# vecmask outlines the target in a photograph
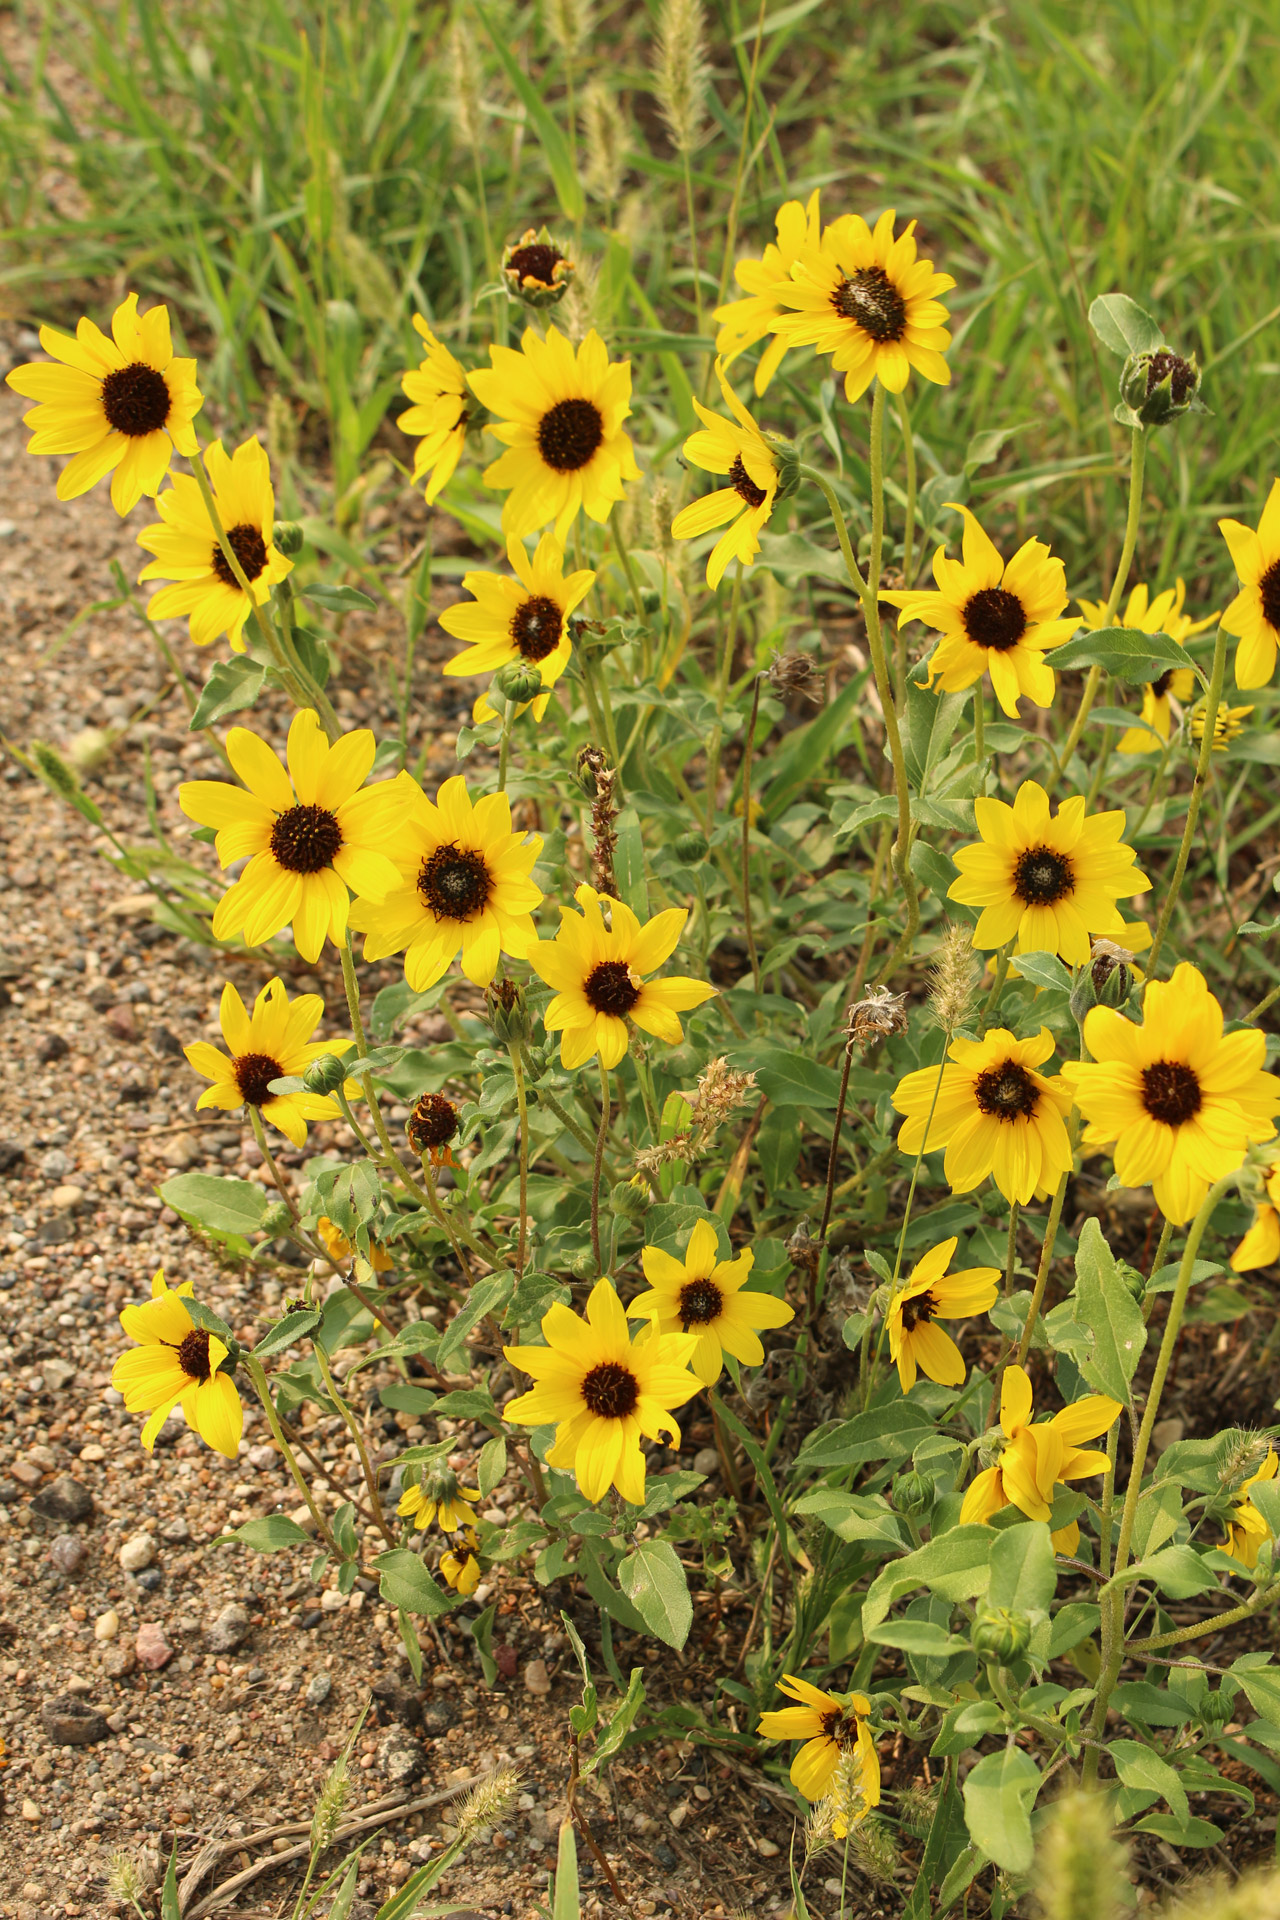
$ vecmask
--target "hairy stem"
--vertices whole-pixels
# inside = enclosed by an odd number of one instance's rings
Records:
[[[1204,706],[1204,726],[1191,793],[1188,799],[1185,823],[1173,874],[1167,888],[1151,951],[1145,962],[1147,979],[1155,978],[1157,964],[1184,879],[1194,838],[1204,790],[1209,774],[1217,714],[1220,705],[1225,669],[1227,632],[1220,626],[1216,636],[1210,683]]]

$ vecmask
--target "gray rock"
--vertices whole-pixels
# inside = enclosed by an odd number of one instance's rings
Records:
[[[125,1572],[138,1573],[151,1565],[156,1553],[156,1541],[149,1533],[141,1532],[127,1539],[119,1550],[119,1564]]]
[[[48,1064],[66,1057],[70,1051],[67,1041],[60,1035],[51,1031],[38,1044],[36,1050],[36,1060],[42,1064]]]
[[[693,1471],[708,1476],[717,1473],[720,1469],[720,1457],[715,1446],[702,1448],[696,1453],[693,1463]]]
[[[527,1663],[524,1669],[523,1680],[525,1690],[536,1696],[547,1696],[551,1691],[551,1682],[545,1661],[538,1658]]]
[[[63,1695],[45,1702],[41,1709],[41,1721],[45,1732],[53,1744],[60,1746],[83,1746],[93,1744],[107,1738],[111,1730],[103,1714],[73,1695]]]
[[[52,1357],[39,1362],[39,1370],[46,1387],[53,1391],[61,1391],[73,1380],[78,1369],[75,1363],[59,1357]]]
[[[87,1547],[81,1536],[74,1534],[58,1534],[52,1542],[47,1556],[50,1564],[59,1572],[70,1578],[75,1576],[81,1569],[87,1556]]]
[[[247,1636],[250,1628],[250,1617],[248,1611],[236,1602],[227,1604],[207,1626],[205,1632],[205,1644],[208,1650],[216,1654],[230,1654],[239,1648]]]
[[[304,1698],[307,1704],[316,1707],[323,1705],[328,1699],[332,1690],[332,1678],[326,1671],[314,1675],[306,1687]]]
[[[32,1502],[32,1510],[43,1518],[74,1524],[92,1519],[95,1509],[93,1497],[89,1489],[69,1475],[59,1476],[35,1495]]]
[[[169,1544],[184,1544],[191,1539],[191,1531],[188,1521],[183,1517],[179,1516],[165,1523],[160,1530],[162,1539]]]
[[[401,1727],[397,1726],[389,1730],[378,1745],[376,1757],[379,1770],[391,1786],[408,1786],[420,1776],[426,1764],[426,1755],[423,1747]]]
[[[119,1680],[126,1677],[134,1671],[137,1665],[136,1655],[132,1647],[117,1642],[108,1644],[105,1648],[101,1660],[101,1670],[105,1677],[112,1680]]]

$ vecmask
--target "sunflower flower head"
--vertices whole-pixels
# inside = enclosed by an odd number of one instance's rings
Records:
[[[1262,1514],[1248,1497],[1253,1485],[1275,1479],[1280,1463],[1275,1448],[1269,1448],[1262,1465],[1241,1487],[1239,1503],[1232,1509],[1227,1526],[1227,1537],[1221,1544],[1221,1551],[1240,1562],[1250,1572],[1256,1567],[1261,1547],[1275,1538]]]
[[[480,1501],[480,1491],[463,1488],[453,1470],[442,1464],[431,1468],[420,1484],[406,1488],[396,1509],[398,1516],[413,1519],[415,1528],[421,1530],[436,1524],[443,1533],[455,1533],[470,1525],[469,1508]]]
[[[247,595],[237,580],[213,531],[197,481],[178,474],[156,502],[161,519],[138,533],[138,544],[156,557],[140,573],[139,580],[166,579],[173,582],[152,595],[146,608],[149,619],[188,616],[191,640],[205,646],[225,632],[234,651],[244,652],[243,629],[253,606],[263,604],[273,587],[291,571],[293,562],[276,546],[274,497],[267,454],[255,436],[227,456],[220,440],[209,444],[204,457],[219,519],[250,589]]]
[[[880,596],[899,608],[902,621],[921,620],[943,635],[929,665],[929,681],[944,692],[959,692],[973,685],[987,672],[1003,712],[1016,719],[1018,697],[1024,695],[1043,708],[1052,704],[1057,680],[1043,653],[1065,642],[1080,623],[1074,618],[1060,618],[1068,600],[1063,563],[1040,540],[1028,539],[1007,564],[967,507],[956,506],[965,518],[961,561],[950,559],[940,546],[932,564],[937,589],[885,592]]]
[[[720,1377],[725,1350],[743,1365],[760,1366],[765,1355],[757,1330],[785,1325],[795,1316],[791,1308],[771,1294],[745,1290],[755,1256],[748,1248],[732,1261],[720,1261],[716,1231],[709,1221],[695,1223],[682,1262],[654,1245],[643,1248],[642,1265],[650,1289],[637,1296],[626,1309],[629,1317],[649,1318],[662,1333],[692,1333],[698,1337],[689,1365],[702,1383],[710,1386]]]
[[[1267,685],[1273,677],[1280,640],[1280,478],[1273,482],[1256,530],[1234,519],[1222,519],[1218,525],[1230,551],[1241,590],[1223,613],[1221,623],[1227,632],[1240,638],[1235,663],[1235,682],[1243,691]]]
[[[907,1118],[898,1135],[898,1150],[909,1155],[945,1147],[944,1174],[953,1192],[969,1192],[990,1175],[1005,1198],[1020,1204],[1054,1189],[1061,1175],[1072,1166],[1072,1152],[1064,1121],[1072,1100],[1060,1078],[1050,1079],[1036,1071],[1054,1052],[1053,1034],[1043,1026],[1038,1036],[1021,1040],[1005,1029],[990,1029],[981,1040],[953,1039],[944,1064],[908,1072],[893,1092],[894,1107]]]
[[[778,294],[778,284],[789,282],[792,266],[806,254],[821,250],[819,190],[815,188],[807,203],[787,201],[775,216],[776,241],[766,245],[760,258],[745,258],[736,263],[734,277],[746,296],[716,308],[714,317],[720,324],[715,340],[715,350],[727,366],[742,353],[770,334],[773,321],[785,311]],[[754,378],[754,392],[762,398],[787,353],[789,341],[783,333],[773,334],[757,366]]]
[[[243,1425],[243,1409],[230,1372],[222,1370],[231,1353],[224,1341],[195,1322],[185,1303],[192,1294],[192,1284],[184,1281],[175,1291],[168,1288],[161,1268],[153,1276],[149,1302],[127,1306],[120,1315],[122,1329],[137,1345],[120,1355],[113,1368],[112,1386],[122,1394],[127,1411],[148,1413],[140,1438],[149,1453],[172,1408],[179,1405],[190,1429],[233,1461],[237,1456]]]
[[[779,1683],[780,1690],[795,1704],[762,1714],[756,1732],[769,1740],[799,1740],[804,1743],[791,1764],[790,1781],[811,1804],[824,1800],[833,1789],[843,1753],[854,1750],[858,1756],[855,1784],[861,1811],[855,1813],[852,1798],[844,1810],[845,1818],[860,1818],[880,1803],[880,1768],[874,1740],[868,1721],[870,1703],[862,1693],[826,1692],[800,1677],[786,1673]]]
[[[1212,1183],[1238,1170],[1250,1145],[1268,1141],[1275,1135],[1274,1115],[1280,1108],[1280,1078],[1264,1071],[1266,1037],[1258,1028],[1225,1033],[1221,1007],[1199,970],[1184,961],[1168,982],[1149,981],[1144,990],[1141,1025],[1109,1007],[1096,1006],[1085,1015],[1083,1033],[1090,1060],[1066,1064],[1063,1073],[1088,1124],[1082,1137],[1086,1146],[1113,1151],[1116,1176],[1127,1187],[1151,1183],[1157,1204],[1175,1226],[1189,1220],[1199,1209]]]
[[[505,249],[502,258],[502,273],[509,295],[535,310],[546,310],[558,304],[567,292],[575,272],[574,263],[554,242],[549,231],[545,227],[540,231],[529,228],[517,242]]]
[[[425,501],[431,505],[452,477],[463,450],[470,421],[470,410],[466,373],[457,360],[433,332],[421,315],[414,315],[413,325],[425,343],[426,353],[418,368],[405,373],[400,384],[411,405],[398,417],[399,430],[418,439],[412,477],[415,485],[425,480]]]
[[[579,1488],[590,1501],[598,1502],[611,1485],[632,1505],[644,1505],[645,1465],[641,1436],[657,1441],[666,1432],[679,1447],[680,1433],[671,1413],[699,1391],[701,1383],[687,1366],[697,1342],[694,1334],[663,1333],[651,1322],[632,1341],[625,1311],[609,1279],[601,1279],[592,1288],[584,1319],[557,1302],[540,1323],[545,1345],[504,1347],[506,1359],[533,1377],[536,1385],[504,1408],[504,1419],[531,1426],[556,1423],[555,1442],[545,1457],[552,1467],[574,1472]]]
[[[290,1001],[282,980],[276,976],[260,990],[250,1015],[233,983],[225,982],[220,1003],[220,1028],[228,1050],[225,1054],[208,1042],[196,1041],[183,1048],[192,1069],[212,1082],[196,1100],[197,1110],[209,1108],[232,1111],[244,1106],[254,1109],[298,1148],[306,1142],[308,1121],[340,1118],[340,1108],[333,1098],[304,1090],[273,1094],[272,1083],[287,1077],[300,1077],[315,1058],[348,1050],[353,1040],[315,1041],[312,1037],[325,1009],[320,995],[303,994]],[[359,1093],[356,1083],[347,1080],[345,1090],[349,1098]]]
[[[682,509],[672,524],[671,532],[676,539],[693,538],[730,523],[711,551],[707,567],[707,585],[716,588],[732,558],[750,566],[759,552],[759,532],[771,516],[780,485],[780,465],[774,449],[729,385],[719,361],[716,372],[731,420],[693,402],[704,427],[684,443],[685,458],[706,471],[726,477],[728,483]]]
[[[563,545],[552,532],[543,534],[531,559],[522,540],[510,536],[506,544],[513,577],[475,570],[464,575],[462,588],[474,598],[444,610],[438,621],[444,631],[466,643],[464,651],[446,662],[442,670],[448,676],[494,674],[511,665],[536,670],[540,684],[532,699],[519,703],[520,714],[531,704],[536,722],[543,718],[555,684],[568,665],[572,654],[570,618],[595,583],[595,572],[583,569],[565,575]],[[498,717],[487,693],[478,696],[472,714],[477,724]]]
[[[37,362],[14,368],[6,382],[20,394],[39,402],[24,418],[33,431],[28,453],[73,455],[57,478],[57,498],[67,500],[81,496],[111,472],[111,502],[119,514],[126,515],[143,495],[157,495],[175,451],[193,458],[198,448],[191,422],[203,403],[196,385],[196,361],[173,356],[168,308],[158,305],[143,316],[137,313],[138,296],[130,293],[113,314],[110,339],[88,318],[80,319],[74,339],[46,326],[40,330],[40,343],[54,364]]]
[[[1120,1403],[1104,1395],[1090,1395],[1077,1400],[1047,1421],[1033,1424],[1033,1398],[1030,1378],[1020,1365],[1006,1366],[1003,1376],[997,1462],[979,1473],[966,1491],[959,1524],[986,1524],[996,1512],[1012,1503],[1033,1520],[1048,1521],[1058,1485],[1105,1472],[1109,1465],[1106,1454],[1085,1449],[1080,1444],[1106,1433],[1121,1413]],[[1056,1551],[1074,1555],[1079,1542],[1079,1525],[1074,1521],[1051,1535]]]
[[[955,1236],[927,1252],[892,1298],[887,1316],[891,1358],[897,1367],[903,1393],[911,1392],[920,1369],[930,1379],[944,1385],[963,1386],[966,1368],[956,1341],[936,1323],[942,1319],[963,1320],[988,1311],[996,1299],[1000,1278],[999,1269],[987,1267],[971,1268],[949,1275],[947,1271],[958,1242]]]
[[[1238,1273],[1280,1263],[1280,1162],[1276,1162],[1265,1174],[1263,1180],[1263,1193],[1255,1207],[1253,1223],[1233,1253],[1230,1266]]]
[[[448,1585],[464,1597],[470,1597],[479,1583],[482,1568],[477,1554],[478,1536],[474,1527],[464,1523],[455,1533],[451,1543],[442,1554],[440,1568]]]
[[[560,929],[553,941],[540,941],[526,954],[535,973],[556,991],[542,1018],[547,1032],[561,1032],[561,1063],[569,1069],[581,1066],[598,1053],[603,1068],[616,1067],[629,1048],[628,1021],[671,1047],[684,1039],[678,1014],[702,1004],[717,991],[710,984],[685,977],[648,979],[674,951],[687,918],[686,909],[667,909],[642,926],[630,908],[584,884],[574,893],[582,914],[563,908]],[[606,926],[603,910],[611,912]]]

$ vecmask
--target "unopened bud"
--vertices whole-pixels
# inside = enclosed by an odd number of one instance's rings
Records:
[[[292,1224],[293,1217],[288,1207],[283,1202],[279,1201],[268,1206],[260,1217],[257,1224],[270,1240],[286,1234]]]
[[[1026,1615],[1013,1609],[1001,1608],[982,1611],[975,1620],[970,1636],[971,1644],[980,1657],[1006,1662],[1016,1658],[1025,1651],[1030,1642],[1031,1624]]]
[[[773,457],[778,477],[775,500],[784,500],[794,493],[800,485],[801,475],[801,458],[799,450],[792,441],[776,433],[767,432],[763,435]]]
[[[490,1022],[497,1037],[509,1044],[527,1041],[533,1029],[523,990],[517,982],[506,978],[493,982],[486,990],[485,997]]]
[[[588,1248],[573,1257],[570,1263],[570,1270],[576,1279],[591,1279],[597,1277],[598,1269],[594,1253]]]
[[[1164,346],[1154,351],[1130,356],[1125,362],[1120,381],[1121,396],[1144,427],[1153,428],[1167,424],[1190,411],[1207,411],[1198,401],[1201,375],[1194,352],[1186,359]]]
[[[611,794],[615,776],[603,751],[598,747],[589,744],[579,749],[575,762],[575,770],[578,783],[586,798],[594,800],[604,794],[606,798]]]
[[[508,701],[521,706],[534,699],[542,690],[542,676],[538,666],[528,664],[521,660],[512,660],[504,664],[494,675],[492,687]]]
[[[674,844],[674,850],[677,857],[683,865],[694,865],[706,860],[709,853],[709,843],[705,835],[699,831],[691,830],[678,836]]]
[[[1105,939],[1095,939],[1092,944],[1090,960],[1076,979],[1070,998],[1071,1011],[1077,1021],[1082,1021],[1089,1010],[1096,1004],[1118,1009],[1127,1000],[1133,984],[1133,953]]]
[[[610,1207],[614,1213],[629,1220],[638,1221],[647,1211],[651,1202],[651,1196],[647,1187],[643,1183],[627,1181],[614,1184],[610,1194]]]
[[[934,1487],[931,1479],[915,1470],[911,1470],[900,1475],[894,1480],[892,1488],[892,1504],[897,1511],[908,1517],[916,1518],[928,1511],[933,1501]]]
[[[1145,1300],[1147,1284],[1146,1278],[1139,1269],[1122,1260],[1116,1260],[1117,1275],[1135,1300],[1141,1302]]]
[[[331,1094],[343,1085],[347,1070],[342,1060],[334,1054],[326,1053],[313,1060],[305,1069],[302,1075],[303,1088],[309,1093],[324,1095]]]
[[[510,295],[536,311],[556,306],[563,298],[575,273],[574,264],[556,245],[546,227],[538,231],[528,229],[516,244],[504,249],[501,272]]]
[[[1235,1710],[1234,1700],[1220,1689],[1216,1691],[1207,1691],[1198,1708],[1197,1716],[1203,1726],[1210,1729],[1224,1726],[1233,1718]]]
[[[274,545],[283,556],[292,557],[298,554],[304,545],[305,537],[304,529],[300,524],[290,521],[278,521],[274,524],[272,537]]]

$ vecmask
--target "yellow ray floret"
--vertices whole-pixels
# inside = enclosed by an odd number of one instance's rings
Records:
[[[456,1535],[453,1544],[441,1555],[440,1568],[448,1585],[464,1597],[469,1597],[479,1584],[481,1569],[477,1555],[478,1535],[472,1526],[462,1526]]]
[[[446,1469],[429,1477],[424,1483],[406,1488],[396,1508],[397,1516],[413,1518],[415,1529],[422,1530],[435,1524],[444,1533],[457,1532],[470,1522],[470,1510],[481,1498],[479,1491],[463,1488],[450,1470]]]
[[[956,1039],[951,1043],[946,1065],[926,1067],[907,1074],[894,1090],[894,1106],[907,1118],[898,1135],[898,1150],[908,1154],[945,1148],[944,1174],[954,1192],[969,1192],[990,1175],[1007,1200],[1021,1204],[1055,1189],[1061,1174],[1072,1166],[1072,1154],[1064,1120],[1072,1100],[1060,1078],[1048,1079],[1035,1070],[1054,1052],[1054,1039],[1044,1026],[1035,1038],[1017,1039],[1006,1029],[992,1029],[979,1041]]]
[[[645,1467],[641,1437],[657,1441],[665,1432],[678,1448],[681,1434],[670,1413],[700,1390],[700,1382],[687,1366],[697,1340],[693,1334],[663,1334],[650,1322],[632,1341],[625,1311],[610,1281],[602,1278],[591,1290],[584,1320],[562,1304],[553,1305],[540,1323],[546,1345],[504,1347],[505,1358],[535,1379],[535,1387],[505,1407],[504,1418],[529,1426],[556,1424],[555,1443],[546,1455],[549,1465],[574,1473],[582,1493],[595,1503],[612,1486],[633,1505],[644,1504]]]
[[[709,554],[706,577],[709,586],[716,589],[731,559],[750,566],[759,552],[759,533],[773,511],[780,476],[773,451],[751,415],[734,394],[718,361],[716,370],[725,403],[734,419],[726,420],[695,401],[694,406],[705,427],[685,441],[684,454],[692,464],[714,474],[726,476],[729,484],[688,505],[675,518],[671,531],[675,538],[693,538],[730,523]]]
[[[1265,1180],[1266,1200],[1257,1207],[1252,1225],[1232,1254],[1231,1265],[1236,1272],[1250,1271],[1280,1262],[1280,1162],[1268,1171]]]
[[[349,1038],[318,1042],[311,1039],[325,1009],[320,995],[298,995],[291,1003],[282,980],[274,978],[258,993],[251,1016],[232,982],[224,984],[220,1006],[220,1023],[228,1054],[203,1040],[184,1047],[186,1058],[195,1071],[212,1082],[197,1098],[197,1109],[213,1108],[230,1111],[248,1105],[299,1148],[306,1142],[308,1121],[340,1118],[340,1108],[332,1098],[303,1090],[273,1095],[270,1083],[288,1077],[300,1077],[313,1060],[327,1053],[341,1054],[355,1043]],[[355,1097],[359,1090],[354,1082],[346,1082],[347,1097]]]
[[[631,909],[583,884],[574,893],[583,914],[562,907],[561,927],[553,941],[539,941],[527,954],[531,967],[556,993],[543,1015],[547,1032],[562,1032],[561,1061],[566,1068],[580,1067],[598,1053],[602,1066],[612,1070],[628,1051],[628,1020],[668,1045],[678,1045],[684,1036],[678,1014],[701,1004],[717,992],[710,984],[686,977],[646,980],[674,951],[687,918],[687,909],[667,909],[641,926]],[[609,907],[612,921],[607,927],[601,911]]]
[[[655,1246],[644,1247],[641,1264],[650,1289],[635,1297],[627,1308],[628,1316],[650,1318],[663,1333],[692,1333],[698,1339],[689,1364],[703,1384],[712,1385],[721,1375],[724,1351],[743,1365],[760,1366],[765,1354],[757,1330],[785,1325],[795,1316],[788,1304],[770,1294],[745,1290],[755,1257],[746,1249],[734,1260],[720,1261],[716,1231],[708,1220],[695,1223],[682,1261]]]
[[[1118,751],[1128,754],[1157,752],[1170,737],[1172,726],[1171,702],[1187,703],[1195,688],[1195,674],[1188,669],[1168,668],[1144,687],[1140,719],[1147,724],[1126,729],[1116,746]],[[1131,591],[1122,619],[1114,623],[1130,629],[1148,633],[1164,632],[1180,644],[1213,626],[1219,619],[1217,612],[1195,623],[1184,613],[1185,582],[1179,577],[1174,588],[1166,589],[1149,600],[1147,585],[1140,583]],[[1079,601],[1086,629],[1096,631],[1108,624],[1106,602]]]
[[[827,1692],[796,1675],[784,1674],[778,1688],[797,1705],[762,1713],[756,1731],[768,1740],[799,1740],[804,1743],[792,1762],[790,1777],[794,1786],[810,1803],[822,1800],[831,1790],[842,1752],[854,1746],[858,1756],[859,1819],[880,1803],[880,1768],[874,1740],[865,1716],[870,1713],[870,1701],[863,1694]]]
[[[1221,1544],[1220,1551],[1241,1562],[1244,1568],[1251,1571],[1256,1567],[1261,1546],[1274,1537],[1263,1515],[1247,1496],[1254,1485],[1275,1479],[1280,1461],[1274,1448],[1270,1448],[1259,1470],[1246,1480],[1240,1490],[1241,1500],[1232,1510],[1227,1526],[1227,1537]]]
[[[350,925],[366,935],[364,957],[371,961],[404,951],[406,979],[414,991],[424,991],[442,978],[459,953],[464,975],[478,986],[493,980],[501,953],[524,959],[537,939],[531,915],[544,896],[529,877],[543,845],[540,837],[512,830],[509,800],[503,792],[488,795],[473,803],[461,775],[444,781],[433,804],[413,782],[405,784],[410,803],[396,843],[397,882],[379,902],[361,898],[351,908]]]
[[[216,847],[222,867],[249,856],[245,870],[221,899],[214,915],[213,932],[220,940],[240,934],[249,945],[260,945],[290,923],[298,952],[311,963],[318,958],[328,935],[337,946],[345,943],[349,904],[348,887],[366,899],[382,900],[401,880],[390,858],[413,784],[406,777],[364,788],[376,751],[375,735],[367,729],[353,730],[330,747],[314,711],[305,708],[294,715],[287,742],[288,771],[263,739],[245,728],[233,727],[225,737],[228,756],[245,787],[206,781],[186,783],[179,790],[179,803],[186,816],[217,830]]]
[[[414,315],[413,324],[428,349],[418,368],[405,373],[400,385],[413,404],[398,417],[397,424],[405,434],[419,438],[412,477],[414,484],[426,481],[425,498],[428,505],[434,502],[456,469],[466,438],[469,411],[466,373],[457,360],[432,331],[421,315]]]
[[[1222,1009],[1197,968],[1182,962],[1168,982],[1150,981],[1144,991],[1142,1024],[1136,1024],[1111,1008],[1095,1007],[1085,1016],[1084,1039],[1091,1059],[1064,1065],[1063,1075],[1088,1123],[1082,1139],[1090,1147],[1113,1150],[1116,1176],[1127,1187],[1151,1183],[1158,1206],[1176,1226],[1196,1214],[1211,1184],[1238,1169],[1249,1146],[1274,1137],[1273,1115],[1280,1109],[1280,1078],[1263,1070],[1267,1038],[1258,1028],[1224,1034]]]
[[[137,294],[130,294],[113,314],[110,339],[89,318],[80,319],[74,339],[46,326],[40,330],[40,344],[56,364],[30,363],[11,370],[6,380],[17,392],[40,403],[23,418],[33,432],[28,453],[72,456],[57,478],[59,500],[75,499],[112,472],[111,500],[118,513],[127,514],[143,494],[155,495],[168,471],[174,450],[191,458],[198,448],[191,422],[203,403],[196,385],[196,362],[173,356],[168,310],[160,305],[139,316]]]
[[[1222,615],[1221,625],[1227,632],[1240,637],[1234,666],[1237,687],[1245,690],[1267,685],[1274,675],[1278,647],[1280,643],[1280,481],[1274,479],[1256,531],[1233,519],[1220,520],[1219,527],[1228,545],[1241,589]]]
[[[894,1296],[887,1316],[891,1358],[897,1366],[902,1391],[907,1394],[915,1384],[918,1369],[939,1384],[962,1386],[966,1371],[961,1352],[953,1339],[936,1323],[941,1319],[966,1319],[988,1311],[995,1301],[1001,1277],[998,1268],[979,1267],[948,1274],[947,1269],[959,1241],[953,1237],[926,1252]]]
[[[595,582],[595,572],[583,569],[564,575],[564,545],[551,533],[545,533],[530,559],[522,540],[512,537],[507,542],[508,556],[515,578],[479,570],[464,574],[462,586],[474,599],[448,608],[438,617],[442,630],[467,643],[466,649],[441,668],[447,676],[492,674],[510,661],[538,668],[543,687],[531,703],[535,720],[542,720],[554,686],[573,654],[568,620]],[[497,716],[486,692],[477,698],[472,715],[478,724]]]
[[[120,1317],[123,1331],[138,1344],[117,1358],[111,1380],[129,1412],[148,1412],[140,1439],[149,1452],[174,1405],[180,1405],[189,1428],[230,1459],[236,1459],[244,1421],[240,1399],[231,1375],[219,1370],[230,1351],[221,1339],[196,1324],[183,1302],[193,1294],[190,1281],[170,1291],[160,1268],[152,1278],[150,1302],[126,1307]]]
[[[1002,1383],[1000,1424],[1004,1438],[998,1462],[978,1474],[965,1494],[959,1524],[987,1523],[995,1513],[1012,1503],[1033,1520],[1048,1521],[1058,1485],[1107,1471],[1107,1454],[1082,1448],[1080,1443],[1097,1438],[1112,1426],[1122,1410],[1119,1402],[1104,1395],[1088,1395],[1076,1401],[1045,1422],[1033,1423],[1033,1399],[1030,1378],[1020,1365],[1006,1366]],[[1074,1521],[1050,1535],[1058,1552],[1074,1554],[1079,1542],[1079,1525]]]
[[[274,546],[275,507],[267,453],[254,436],[228,457],[219,440],[207,447],[205,460],[219,518],[251,591],[247,595],[237,581],[217,539],[196,480],[179,474],[156,502],[162,520],[141,530],[137,543],[156,557],[140,573],[139,580],[166,579],[174,583],[151,595],[146,611],[151,620],[188,616],[191,640],[205,646],[225,632],[234,651],[244,652],[243,629],[253,606],[266,602],[271,588],[292,570],[293,562]]]
[[[819,208],[819,190],[815,188],[807,203],[788,201],[779,210],[775,218],[777,241],[766,245],[760,258],[744,258],[735,265],[734,277],[746,297],[726,303],[715,310],[714,317],[720,324],[715,340],[715,349],[727,366],[742,353],[770,334],[773,321],[785,311],[777,292],[779,282],[789,282],[793,265],[807,252],[820,251],[822,233]],[[758,398],[764,396],[790,345],[785,334],[774,334],[760,359],[754,377],[754,390]]]

